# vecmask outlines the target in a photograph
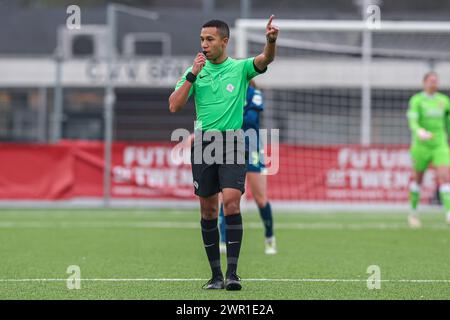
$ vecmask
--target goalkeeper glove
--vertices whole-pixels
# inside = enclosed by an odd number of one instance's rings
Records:
[[[422,128],[420,128],[417,130],[417,134],[420,140],[424,141],[429,140],[433,137],[433,134],[430,132]]]

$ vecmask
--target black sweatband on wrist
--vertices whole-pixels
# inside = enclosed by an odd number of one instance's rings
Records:
[[[188,72],[190,73],[187,73],[186,78],[187,81],[193,83],[195,82],[197,77],[192,72]]]
[[[268,37],[266,38],[268,43],[275,43],[276,41],[276,39],[271,39]]]

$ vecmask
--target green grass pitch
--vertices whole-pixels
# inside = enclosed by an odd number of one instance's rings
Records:
[[[336,213],[304,213],[298,214],[277,212],[274,207],[275,227],[279,253],[273,256],[265,256],[262,224],[256,212],[244,212],[244,237],[238,272],[243,280],[243,290],[239,292],[205,291],[200,287],[211,275],[202,243],[199,222],[199,213],[194,210],[114,209],[41,209],[37,210],[1,209],[0,216],[0,299],[216,299],[221,300],[240,299],[450,299],[450,228],[444,224],[444,214],[428,213],[422,215],[424,227],[418,231],[407,228],[405,215],[398,214]],[[67,267],[76,264],[81,270],[81,289],[67,289]],[[369,265],[378,265],[381,271],[381,289],[368,290],[367,285]],[[225,258],[222,254],[222,263],[225,268]]]

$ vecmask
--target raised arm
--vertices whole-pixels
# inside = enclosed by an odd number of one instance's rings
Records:
[[[182,77],[179,83],[183,84],[173,91],[169,98],[169,108],[170,112],[174,113],[180,111],[184,106],[187,102],[190,95],[191,90],[196,77],[199,74],[206,62],[206,56],[202,53],[198,53],[193,63],[192,70]],[[192,73],[194,75],[189,75]],[[189,79],[185,78],[188,77]]]
[[[265,70],[268,65],[274,60],[276,52],[276,40],[278,36],[279,28],[271,24],[274,17],[274,15],[271,15],[268,22],[266,26],[266,38],[267,40],[263,52],[259,55],[255,57],[254,62],[256,67],[260,70]]]

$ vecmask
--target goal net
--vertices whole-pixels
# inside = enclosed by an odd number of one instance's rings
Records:
[[[411,161],[408,150],[410,137],[406,115],[409,97],[421,90],[423,74],[433,69],[440,75],[440,91],[450,94],[450,24],[437,22],[381,22],[380,29],[368,29],[363,21],[316,21],[278,20],[276,24],[280,27],[277,56],[268,73],[256,78],[257,85],[261,88],[265,97],[266,110],[262,113],[263,127],[270,129],[279,129],[279,169],[277,174],[268,176],[268,197],[289,207],[303,206],[336,208],[341,205],[345,208],[362,207],[380,209],[384,207],[407,208],[408,186],[412,178]],[[253,56],[259,54],[264,43],[265,20],[237,20],[235,49],[238,57]],[[430,169],[424,179],[422,204],[438,203],[436,174]]]

